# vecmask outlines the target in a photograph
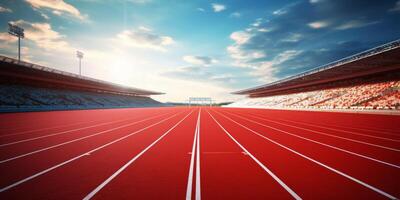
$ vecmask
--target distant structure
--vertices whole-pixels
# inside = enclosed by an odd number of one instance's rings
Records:
[[[75,52],[78,54],[76,54],[78,59],[79,59],[79,75],[83,75],[81,73],[81,61],[83,57],[84,53],[80,51]]]
[[[233,94],[245,95],[251,97],[228,105],[228,107],[242,107],[265,108],[290,109],[343,109],[366,110],[382,109],[389,110],[400,110],[400,40],[396,40],[391,42],[368,50],[310,70],[275,82],[234,92]]]
[[[188,104],[190,107],[192,104],[197,105],[207,105],[212,106],[213,102],[212,98],[208,97],[189,97]]]
[[[15,25],[11,24],[13,23],[8,23],[9,27],[9,29],[8,33],[14,36],[18,37],[18,61],[22,60],[21,59],[21,50],[20,52],[21,46],[21,38],[24,38],[24,29]]]
[[[150,95],[160,95],[164,93],[145,90],[116,84],[96,79],[54,69],[26,62],[3,56],[0,56],[0,112],[15,112],[36,111],[59,110],[84,109],[113,108],[152,107],[166,106],[165,105],[151,98]]]

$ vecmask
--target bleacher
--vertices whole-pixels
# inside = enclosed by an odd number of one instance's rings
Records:
[[[165,106],[163,104],[150,98],[150,95],[158,95],[162,93],[124,86],[92,78],[61,71],[54,69],[25,62],[2,56],[0,56],[0,112],[36,111],[53,110],[80,109],[115,108],[148,107]]]
[[[227,105],[231,107],[279,108],[310,109],[381,109],[400,110],[400,97],[399,93],[400,87],[400,40],[396,40],[368,50],[312,69],[302,73],[273,82],[258,86],[234,92],[232,94],[245,95],[249,98]]]
[[[148,97],[142,96],[131,96],[101,93],[97,93],[86,91],[77,91],[61,89],[44,88],[21,85],[16,85],[2,84],[0,87],[0,111],[15,111],[22,110],[26,111],[43,110],[55,110],[78,109],[112,108],[144,107],[148,107],[163,106],[163,104]]]
[[[400,80],[395,81],[391,80],[391,81],[372,83],[356,84],[353,86],[325,89],[325,90],[310,91],[298,93],[258,98],[252,98],[232,103],[227,107],[240,107],[271,108],[300,108],[347,109],[400,109]],[[359,80],[354,80],[355,83],[359,83]]]

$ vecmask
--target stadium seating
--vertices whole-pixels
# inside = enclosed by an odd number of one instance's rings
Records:
[[[155,101],[149,97],[120,95],[107,93],[80,91],[60,89],[56,89],[39,87],[33,87],[20,85],[6,84],[2,84],[0,87],[0,111],[31,110],[47,110],[70,109],[108,108],[127,107],[141,107],[162,106],[162,103]]]
[[[363,83],[359,80],[352,80],[352,86],[342,87],[331,87],[334,85],[329,85],[330,89],[302,92],[291,94],[257,98],[252,98],[232,103],[227,107],[251,107],[260,108],[264,107],[271,108],[306,108],[331,109],[335,108],[340,109],[400,109],[400,81],[388,81],[367,83]]]

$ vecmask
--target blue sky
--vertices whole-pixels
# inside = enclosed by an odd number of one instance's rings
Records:
[[[78,62],[74,52],[79,49],[85,53],[83,60],[83,75],[140,88],[161,91],[168,94],[154,98],[163,101],[183,101],[190,96],[201,96],[212,97],[219,101],[237,100],[243,97],[228,94],[233,91],[271,82],[318,66],[396,39],[400,39],[400,0],[369,1],[361,0],[301,0],[297,1],[275,0],[246,1],[242,0],[218,1],[192,0],[35,0],[6,0],[0,2],[0,39],[0,54],[16,57],[16,38],[7,34],[7,23],[11,22],[25,28],[26,37],[23,41],[23,59],[50,67],[74,73],[78,72]]]

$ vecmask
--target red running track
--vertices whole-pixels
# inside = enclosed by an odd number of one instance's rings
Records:
[[[189,108],[179,107],[163,108],[119,109],[0,114],[0,199],[395,199],[400,197],[400,116],[322,112],[196,107]]]

